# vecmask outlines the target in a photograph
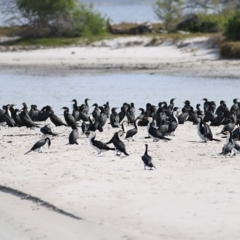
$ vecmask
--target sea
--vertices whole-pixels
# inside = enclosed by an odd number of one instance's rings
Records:
[[[92,99],[88,102],[91,106],[95,103],[102,105],[108,101],[111,107],[121,107],[124,102],[131,103],[135,103],[136,109],[145,107],[148,102],[157,106],[159,102],[165,101],[169,102],[171,98],[176,98],[175,105],[181,109],[185,101],[189,99],[194,109],[197,103],[203,104],[203,98],[213,101],[218,105],[221,100],[225,100],[228,106],[231,106],[233,98],[239,97],[239,93],[240,79],[205,78],[190,76],[170,76],[158,74],[143,74],[135,73],[127,74],[123,72],[118,74],[114,73],[96,74],[92,75],[90,74],[72,75],[68,74],[64,75],[49,76],[45,74],[41,76],[29,74],[12,74],[11,72],[3,73],[0,72],[0,105],[11,103],[15,104],[17,108],[22,108],[22,102],[26,102],[28,106],[35,103],[40,109],[46,105],[51,105],[55,112],[60,115],[63,113],[62,107],[66,106],[72,108],[72,100],[76,99],[79,105],[83,103],[85,98]]]

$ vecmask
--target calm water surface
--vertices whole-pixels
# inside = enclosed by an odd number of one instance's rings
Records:
[[[137,108],[141,107],[145,108],[147,102],[157,105],[161,101],[168,101],[172,98],[177,98],[175,102],[177,107],[182,107],[185,100],[190,100],[194,108],[197,103],[204,103],[201,99],[205,97],[210,100],[214,100],[218,105],[220,100],[226,100],[228,105],[232,106],[232,99],[239,96],[240,79],[236,80],[228,79],[217,79],[170,76],[160,75],[138,74],[113,74],[103,75],[59,76],[42,76],[16,75],[10,74],[0,74],[0,106],[9,103],[14,103],[18,109],[22,107],[21,103],[25,101],[28,105],[35,104],[40,108],[48,104],[51,105],[57,114],[62,114],[62,107],[65,106],[71,107],[71,99],[77,98],[79,106],[87,98],[91,98],[90,104],[98,103],[103,104],[108,100],[111,107],[120,107],[123,102],[134,102]]]

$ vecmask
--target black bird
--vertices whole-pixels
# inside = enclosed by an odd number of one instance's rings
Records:
[[[148,155],[148,144],[145,144],[146,148],[144,155],[142,156],[142,160],[144,164],[144,170],[146,170],[146,167],[149,167],[151,171],[153,167],[154,168],[156,169],[157,168],[153,165],[152,161],[152,157]]]
[[[197,126],[197,131],[199,136],[204,142],[211,141],[217,141],[219,142],[220,140],[213,138],[213,136],[210,126],[208,124],[204,123],[201,117],[199,117],[199,122]]]
[[[123,130],[119,130],[119,131],[115,133],[110,141],[105,144],[108,144],[113,143],[113,144],[115,147],[116,155],[119,156],[120,156],[122,152],[123,153],[127,156],[129,155],[126,151],[125,145],[122,141],[122,138],[125,138],[125,134],[126,134]]]
[[[178,122],[177,113],[178,107],[174,107],[171,115],[170,122],[168,126],[168,130],[167,135],[171,135],[175,136],[175,130],[176,130],[178,126]]]
[[[46,121],[50,115],[50,112],[51,108],[48,104],[47,106],[45,106],[42,108],[38,114],[37,119],[36,117],[35,121]]]
[[[78,128],[76,128],[72,130],[69,136],[69,144],[77,144],[78,146],[77,138],[78,140],[79,136]]]
[[[188,106],[187,108],[185,107],[182,108],[182,112],[178,117],[178,123],[180,124],[184,124],[185,120],[186,122],[189,117],[189,111],[191,110]]]
[[[88,101],[92,99],[85,98],[87,99],[84,100],[85,106],[84,108],[83,111],[87,116],[89,112],[89,108]]]
[[[61,126],[69,126],[63,122],[57,115],[55,115],[53,110],[51,108],[51,112],[50,110],[49,115],[50,119],[52,122],[56,127]]]
[[[153,140],[154,141],[159,141],[160,139],[167,140],[171,140],[171,139],[164,137],[162,133],[161,133],[159,129],[158,129],[153,126],[153,118],[151,117],[147,117],[147,118],[149,122],[147,128],[148,134]]]
[[[86,105],[82,104],[83,105],[79,106],[79,120],[85,121],[89,121],[88,116],[86,113]],[[88,110],[87,111],[88,113]]]
[[[57,136],[57,134],[53,133],[51,129],[48,125],[44,125],[46,126],[40,128],[40,131],[45,135]]]
[[[31,105],[31,108],[29,112],[29,117],[34,121],[35,121],[40,111],[40,110],[37,109],[37,105]]]
[[[73,129],[77,128],[77,124],[74,118],[69,112],[69,108],[65,107],[61,108],[64,109],[64,117],[67,124]]]
[[[19,115],[21,120],[25,127],[26,126],[28,128],[38,127],[39,129],[39,126],[31,120],[31,119],[28,114],[26,110],[22,111]]]
[[[134,103],[130,103],[132,104],[128,105],[128,108],[126,114],[127,118],[129,122],[130,123],[134,123],[135,119],[135,108]]]
[[[77,104],[77,100],[75,99],[74,99],[71,101],[75,103],[73,103],[73,108],[72,115],[74,118],[76,122],[80,120],[79,113],[79,109],[77,108],[79,108]]]
[[[9,109],[10,105],[6,105],[8,106],[4,106],[5,110],[4,119],[8,126],[9,127],[13,127],[17,126],[17,125],[14,120],[10,115],[8,112],[9,112]]]
[[[87,130],[86,135],[89,139],[89,142],[90,144],[93,148],[94,149],[99,153],[97,154],[101,154],[101,153],[106,151],[113,150],[114,152],[115,148],[111,148],[106,144],[100,141],[96,140],[95,141],[96,133],[92,131],[88,131]]]
[[[50,137],[49,139],[48,137],[43,139],[42,139],[35,143],[31,149],[29,151],[25,153],[25,155],[31,152],[32,151],[39,151],[37,152],[42,153],[42,149],[45,144],[48,143],[48,147],[50,147],[51,143]]]
[[[232,116],[230,119],[230,122],[226,124],[223,128],[220,133],[217,133],[217,135],[222,134],[226,135],[226,132],[231,132],[232,134],[233,129],[234,131],[235,125],[234,119]]]
[[[126,132],[126,136],[125,139],[130,140],[128,139],[132,139],[133,142],[134,140],[134,139],[137,135],[139,130],[138,127],[139,118],[138,120],[137,118],[134,122],[134,128],[129,130]]]
[[[222,151],[220,154],[225,156],[225,158],[227,154],[230,154],[231,157],[236,154],[237,151],[235,147],[235,143],[232,137],[232,132],[228,131],[226,131],[227,137],[226,144],[223,146]]]
[[[119,116],[117,112],[116,111],[117,108],[115,107],[111,109],[110,122],[110,123],[113,128],[118,128],[119,126]]]

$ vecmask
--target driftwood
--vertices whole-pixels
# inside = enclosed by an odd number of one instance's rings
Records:
[[[153,32],[153,28],[152,27],[148,22],[143,24],[138,25],[134,27],[126,29],[119,28],[115,28],[111,26],[111,25],[108,20],[108,31],[113,34],[127,34],[131,35],[142,34],[149,33]]]

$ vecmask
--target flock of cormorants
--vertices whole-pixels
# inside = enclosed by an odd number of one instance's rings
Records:
[[[140,126],[147,126],[147,134],[146,138],[150,138],[154,141],[164,140],[169,141],[172,139],[167,136],[174,136],[177,128],[179,124],[183,124],[187,121],[190,121],[197,126],[197,132],[199,136],[204,142],[211,141],[221,141],[218,139],[214,138],[210,127],[223,125],[223,129],[219,134],[227,135],[226,144],[223,146],[221,154],[233,156],[240,150],[240,146],[236,143],[240,138],[240,128],[235,126],[240,125],[240,103],[237,98],[233,99],[233,105],[229,108],[223,99],[217,108],[215,101],[209,101],[205,97],[202,111],[198,103],[195,110],[191,105],[190,101],[186,99],[180,113],[178,107],[174,106],[174,98],[170,100],[170,103],[165,102],[159,102],[157,106],[147,103],[145,109],[139,107],[140,115],[135,117],[135,107],[134,103],[124,103],[117,113],[117,107],[113,107],[110,112],[109,101],[100,106],[96,103],[92,105],[94,109],[90,115],[89,110],[89,106],[88,102],[90,99],[86,98],[84,103],[79,106],[76,99],[72,99],[73,107],[71,114],[68,107],[63,107],[64,121],[55,114],[51,106],[48,105],[39,110],[36,105],[32,105],[29,111],[26,103],[22,103],[23,106],[21,110],[17,109],[13,104],[4,105],[0,111],[0,123],[9,127],[16,127],[39,128],[45,137],[34,144],[30,150],[25,153],[26,154],[32,151],[42,151],[42,147],[47,143],[49,148],[51,144],[50,136],[57,136],[51,130],[50,126],[46,125],[40,128],[38,122],[44,122],[49,118],[56,127],[61,126],[71,127],[72,131],[69,135],[69,144],[78,144],[79,132],[79,127],[88,138],[90,145],[99,153],[111,150],[115,151],[118,156],[122,154],[128,156],[124,142],[125,139],[132,140],[136,137]],[[107,143],[96,140],[96,131],[103,132],[105,123],[109,120],[112,128],[120,128]],[[146,149],[142,159],[144,163],[144,170],[147,166],[151,169],[155,168],[152,162],[152,158],[148,154],[148,146],[146,143]],[[133,128],[127,131],[128,125],[133,125]],[[107,145],[113,144],[114,148]]]

